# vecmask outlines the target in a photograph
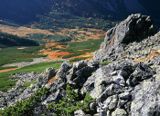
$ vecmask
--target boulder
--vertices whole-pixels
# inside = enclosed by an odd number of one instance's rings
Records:
[[[67,80],[69,84],[73,86],[74,88],[78,88],[80,89],[86,81],[87,80],[90,75],[91,77],[92,72],[96,70],[96,69],[97,68],[92,65],[89,66],[86,61],[80,61],[80,62],[73,64],[73,66],[70,70],[67,76]]]
[[[137,64],[137,65],[134,71],[130,76],[128,82],[130,86],[135,86],[136,85],[143,80],[153,77],[153,76],[155,73],[149,66],[144,64],[145,63],[141,63]]]
[[[62,99],[62,92],[59,90],[57,90],[57,91],[51,94],[47,97],[43,103],[43,104],[47,105],[46,104],[60,100],[61,97]]]
[[[119,85],[115,84],[112,84],[106,87],[106,88],[102,93],[101,95],[100,93],[100,97],[99,95],[97,101],[99,102],[103,102],[104,101],[110,96],[112,96],[116,94],[119,94],[125,91],[125,88]]]
[[[6,103],[5,97],[1,96],[0,97],[0,101],[1,105],[0,103],[0,109],[6,106],[7,106],[7,101]]]
[[[126,81],[127,77],[128,79],[130,75],[131,75],[134,70],[132,62],[125,60],[126,61],[116,62],[110,63],[109,65],[101,67],[94,72],[87,80],[84,84],[81,90],[81,94],[82,93],[90,92],[90,95],[94,98],[98,98],[106,89],[111,87],[111,89],[119,87],[120,88],[124,88]],[[113,92],[113,90],[111,90],[111,94]],[[110,95],[109,93],[107,93],[105,94]],[[119,91],[117,90],[116,90],[114,91]]]
[[[130,114],[131,112],[131,116],[160,116],[160,78],[159,73],[154,80],[151,80],[151,79],[143,81],[141,84],[137,85],[132,93],[133,99],[131,103],[131,107],[130,107],[131,109]]]
[[[93,102],[89,104],[89,108],[92,113],[96,113],[97,105],[97,103],[95,102]]]
[[[99,111],[99,115],[106,115],[111,114],[114,116],[127,116],[131,109],[130,108],[133,98],[133,97],[135,93],[133,93],[135,87],[136,87],[148,80],[153,80],[154,78],[153,77],[155,74],[152,68],[150,68],[147,64],[141,63],[136,64],[132,62],[129,61],[131,60],[123,60],[125,61],[118,62],[114,62],[102,67],[98,68],[87,80],[84,84],[81,90],[81,93],[87,93],[89,92],[92,98],[96,99],[97,111],[98,113]],[[132,84],[127,82],[135,82],[132,80],[136,80],[136,78],[138,83]],[[92,110],[95,108],[93,106]]]
[[[78,110],[74,112],[74,116],[86,116],[84,112],[82,110]]]
[[[61,66],[56,75],[58,77],[62,79],[65,79],[68,71],[71,69],[72,65],[67,62],[63,62]]]
[[[111,116],[128,116],[126,111],[123,109],[121,109],[117,108],[112,114]]]
[[[103,103],[104,107],[102,108],[105,108],[106,112],[108,110],[114,110],[117,106],[118,100],[118,96],[116,95],[115,95],[108,97]]]

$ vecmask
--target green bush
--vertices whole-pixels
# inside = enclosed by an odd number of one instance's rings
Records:
[[[46,88],[42,88],[38,90],[37,91],[37,92],[29,98],[25,100],[17,102],[15,105],[11,106],[8,107],[3,110],[0,110],[0,116],[33,116],[33,110],[35,106],[41,102],[41,100],[42,96],[47,94],[48,93],[48,89]]]
[[[13,35],[5,33],[0,32],[0,48],[6,47],[19,46],[39,46],[39,42],[38,44],[36,41],[22,37],[20,37]]]
[[[58,35],[59,34],[54,35],[50,35],[40,34],[31,34],[30,37],[31,38],[35,40],[37,40],[41,42],[41,44],[42,42],[43,44],[42,39],[46,38],[50,40],[52,40],[58,42],[67,42],[72,40],[72,38],[68,36]]]
[[[74,112],[75,111],[81,109],[86,112],[90,111],[89,110],[88,108],[89,103],[93,100],[88,94],[86,94],[83,100],[79,99],[79,97],[77,93],[69,86],[67,86],[66,91],[66,96],[61,100],[60,101],[49,104],[48,107],[49,110],[53,110],[58,116],[72,116]]]
[[[74,111],[81,109],[86,112],[90,112],[89,111],[88,107],[89,103],[93,100],[87,93],[83,99],[83,101],[80,99],[79,98],[78,94],[69,86],[67,86],[66,91],[66,96],[61,100],[57,102],[54,102],[48,105],[48,109],[50,110],[54,110],[55,113],[59,116],[69,116],[73,115]],[[46,95],[49,92],[47,88],[42,88],[38,90],[37,91],[37,92],[29,98],[28,99],[17,102],[15,105],[11,106],[8,107],[3,110],[0,110],[0,116],[33,116],[33,111],[34,109],[41,101],[42,96]]]
[[[100,64],[100,65],[104,66],[109,64],[110,62],[107,60],[103,60],[105,61],[101,61]]]

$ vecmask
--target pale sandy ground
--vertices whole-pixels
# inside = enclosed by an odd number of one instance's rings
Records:
[[[3,65],[3,67],[11,67],[15,66],[19,68],[20,68],[31,65],[36,64],[43,62],[47,62],[51,61],[47,58],[34,58],[32,62],[22,62],[14,63]]]
[[[26,27],[22,26],[18,27],[6,25],[0,24],[0,32],[8,33],[9,34],[16,35],[20,37],[27,37],[28,35],[35,34],[53,35],[58,35],[56,34],[66,36],[73,36],[71,37],[78,39],[75,41],[79,40],[94,39],[98,39],[105,35],[103,34],[106,33],[102,30],[98,29],[90,29],[92,28],[84,29],[62,29],[58,31],[52,32],[48,30],[38,29]],[[73,34],[70,33],[75,33]]]
[[[8,69],[0,70],[0,73],[8,72],[18,69],[16,68],[10,68]]]
[[[10,68],[2,70],[0,70],[0,73],[13,71],[14,70],[27,66],[40,63],[45,62],[49,62],[54,60],[50,60],[47,58],[34,58],[32,62],[22,62],[7,64],[6,64],[1,67],[18,67],[16,68]]]

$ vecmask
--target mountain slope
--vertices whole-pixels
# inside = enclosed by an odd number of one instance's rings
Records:
[[[6,47],[19,46],[38,46],[39,44],[38,43],[34,41],[29,39],[21,38],[17,36],[12,35],[4,33],[0,33],[0,48]]]
[[[48,12],[50,8],[51,2],[50,0],[1,0],[0,7],[0,19],[2,19],[14,22],[18,24],[28,23],[32,21],[36,21],[37,20],[36,16],[40,14],[43,14]]]
[[[125,18],[128,14],[133,13],[141,12],[142,13],[148,14],[152,16],[158,21],[160,18],[158,14],[160,11],[159,5],[159,1],[157,0],[151,0],[153,1],[147,0],[134,0],[130,1],[126,0],[16,0],[12,1],[8,0],[1,0],[0,9],[0,18],[18,23],[27,23],[32,22],[38,20],[37,16],[40,15],[47,15],[51,13],[51,12],[55,13],[55,12],[63,14],[69,14],[73,16],[89,17],[93,17],[114,19],[121,19]]]

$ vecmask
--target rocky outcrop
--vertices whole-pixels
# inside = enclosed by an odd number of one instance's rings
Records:
[[[125,20],[120,23],[113,28],[108,31],[107,30],[106,36],[103,43],[102,44],[100,50],[95,54],[95,58],[96,60],[100,60],[107,59],[112,57],[113,61],[114,60],[118,57],[121,57],[121,55],[120,53],[124,51],[126,45],[127,45],[132,42],[137,42],[141,41],[149,36],[151,36],[155,34],[157,32],[155,26],[154,26],[152,21],[150,17],[148,16],[143,15],[139,14],[135,14],[131,15]]]
[[[97,107],[97,112],[99,112],[99,115],[104,114],[108,116],[127,116],[129,115],[134,116],[142,114],[142,113],[137,114],[133,113],[140,110],[135,109],[140,102],[140,101],[137,100],[143,99],[142,95],[147,95],[150,96],[151,94],[155,97],[148,98],[153,100],[154,99],[159,96],[155,93],[159,91],[158,90],[151,87],[153,85],[147,82],[151,82],[156,83],[156,81],[153,81],[154,79],[153,75],[155,75],[155,72],[149,66],[142,63],[140,63],[136,64],[129,61],[124,61],[120,63],[116,62],[115,62],[108,65],[100,68],[90,77],[88,79],[84,85],[82,89],[82,93],[87,92],[89,92],[92,97],[96,99]],[[147,112],[149,113],[149,109],[148,111],[143,111],[146,112],[143,116],[147,116]],[[147,88],[150,87],[155,90],[153,91]],[[149,107],[152,107],[152,105],[156,105],[156,101]],[[141,104],[147,104],[147,101],[146,101]],[[151,86],[147,86],[148,83]],[[144,86],[144,91],[143,91],[142,87],[143,88]],[[142,93],[145,92],[146,90],[146,94]],[[147,87],[145,89],[145,84]],[[134,110],[134,112],[131,111]],[[140,108],[143,106],[139,107]]]

